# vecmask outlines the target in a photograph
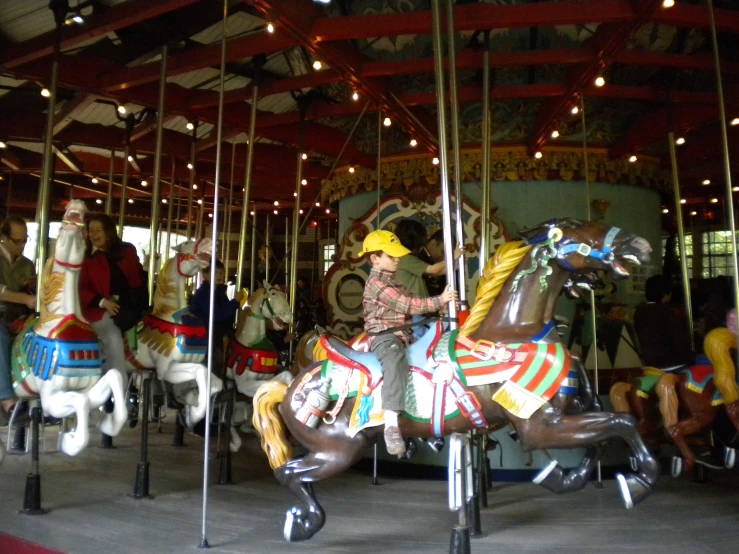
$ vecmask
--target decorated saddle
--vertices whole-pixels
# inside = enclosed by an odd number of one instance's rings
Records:
[[[259,343],[247,346],[234,339],[229,341],[226,352],[227,366],[233,370],[234,375],[242,376],[246,370],[267,375],[272,375],[276,373],[278,368],[278,353],[270,341],[265,338]]]
[[[29,393],[33,393],[25,382],[27,377],[33,375],[45,381],[52,379],[54,376],[72,378],[99,376],[102,374],[102,351],[96,334],[90,325],[77,318],[73,313],[62,319],[46,337],[36,333],[33,328],[39,318],[33,316],[27,320],[21,332],[24,341],[14,341],[12,352],[14,387],[24,386]]]
[[[458,337],[457,331],[444,333],[440,322],[406,350],[411,372],[406,397],[406,409],[402,416],[414,421],[428,423],[434,436],[444,436],[444,422],[461,414],[479,428],[488,427],[478,399],[470,387],[504,382],[493,398],[517,417],[527,418],[558,393],[574,395],[578,389],[577,371],[571,370],[570,355],[561,343],[536,342],[504,345]],[[295,390],[294,397],[300,397],[303,388],[317,375],[328,384],[328,399],[335,404],[323,418],[324,423],[333,424],[346,399],[355,399],[350,421],[350,432],[352,436],[365,428],[383,424],[381,393],[382,373],[381,366],[374,354],[357,352],[337,339],[324,335],[319,341],[328,358],[306,375]],[[550,333],[548,328],[535,338],[542,341]]]
[[[167,321],[150,314],[145,315],[137,330],[137,340],[160,353],[168,356],[175,348],[183,354],[195,354],[206,355],[208,337],[206,328],[200,319],[186,309],[173,314],[174,323]]]

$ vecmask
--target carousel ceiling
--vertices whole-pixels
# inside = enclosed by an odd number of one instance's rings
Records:
[[[641,154],[669,167],[667,133],[673,129],[685,142],[678,147],[682,183],[690,208],[722,193],[724,184],[716,83],[706,0],[667,0],[457,0],[455,33],[461,139],[466,147],[479,146],[481,135],[482,60],[486,32],[490,34],[492,137],[494,147],[524,147],[529,154],[551,146],[580,148],[584,138],[614,161]],[[292,203],[300,141],[309,156],[303,167],[306,202],[315,196],[365,107],[366,111],[344,151],[340,164],[375,169],[379,111],[393,123],[382,132],[382,152],[393,155],[435,153],[437,128],[430,0],[230,0],[227,33],[223,146],[221,150],[220,182],[225,193],[232,179],[238,198],[243,181],[253,88],[258,89],[253,198],[267,206],[278,200],[284,208]],[[55,196],[58,202],[70,196],[99,199],[106,191],[112,156],[117,192],[121,180],[125,124],[118,108],[141,118],[131,135],[130,192],[133,214],[147,215],[153,162],[162,43],[168,43],[163,176],[165,197],[188,194],[191,142],[195,141],[198,192],[207,202],[214,189],[223,3],[215,0],[70,0],[69,24],[63,28],[57,108],[54,116]],[[3,183],[13,182],[9,203],[19,210],[34,210],[48,100],[39,94],[49,82],[54,42],[54,19],[47,0],[0,0],[0,133]],[[739,1],[714,0],[728,119],[739,117]],[[739,125],[729,127],[730,147],[739,149]],[[584,101],[586,128],[572,110]]]

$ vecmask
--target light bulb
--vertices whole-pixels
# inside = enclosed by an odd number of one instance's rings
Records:
[[[273,33],[274,31],[274,26],[270,21],[267,26],[267,30],[269,33]]]
[[[195,183],[194,182],[192,186],[193,190],[197,190],[198,189],[198,185]]]
[[[597,87],[601,87],[605,85],[605,80],[602,76],[598,76],[595,80],[595,84]]]
[[[201,205],[203,204],[203,200],[202,199],[198,199],[197,202],[200,206]]]
[[[432,164],[437,165],[440,163],[438,157],[434,157],[432,160]]]
[[[697,212],[695,211],[693,211],[689,213],[691,214],[689,215],[693,216],[697,215]]]
[[[273,211],[274,215],[278,215],[278,210],[275,210]]]
[[[739,191],[739,187],[733,187],[732,190],[733,192],[737,192]]]
[[[141,186],[146,187],[148,186],[148,182],[146,180],[142,180],[141,182]]]
[[[702,184],[705,185],[710,185],[711,183],[712,182],[708,179],[704,179],[706,180],[703,180]]]
[[[681,145],[685,144],[686,140],[684,139],[686,138],[680,137],[676,139],[676,143],[677,145]]]
[[[304,213],[302,209],[300,209],[299,212],[299,214],[303,215],[302,214]]]
[[[213,214],[211,213],[207,214],[209,215],[209,218],[213,218]]]
[[[297,197],[297,192],[294,192],[293,195],[295,197]]]
[[[718,203],[718,199],[716,198],[712,198],[711,201],[711,203]]]
[[[41,91],[40,93],[43,97],[47,98],[51,96],[49,89],[44,87]]]
[[[191,170],[195,167],[193,165],[192,163],[188,163],[187,166],[188,169]]]
[[[129,155],[127,159],[128,159],[129,162],[133,162],[134,159],[132,155]]]
[[[186,127],[189,130],[193,130],[194,128],[194,124],[191,122],[187,122]]]
[[[163,198],[162,201],[163,204],[167,204],[167,199],[165,198]]]
[[[279,206],[279,201],[275,200],[274,203],[275,206]]]
[[[352,99],[355,101],[357,101],[359,99],[359,95],[358,92],[354,91],[352,95]]]
[[[7,147],[7,143],[3,141],[0,141],[0,149],[3,149]]]
[[[316,207],[320,207],[320,202],[317,202],[315,203]]]
[[[571,109],[571,113],[574,115],[578,114],[579,112],[579,108],[576,106],[575,106]]]
[[[534,157],[537,159],[541,159],[543,155],[542,152],[538,151],[534,154]]]
[[[354,173],[355,171],[354,167],[349,167],[349,173]]]
[[[313,63],[313,68],[316,70],[320,70],[322,66],[321,62],[319,60],[315,60]]]
[[[410,142],[410,146],[412,147],[416,147],[417,145],[418,144],[416,139],[411,139]]]
[[[674,6],[675,4],[674,0],[663,0],[662,4],[663,8],[670,8]]]
[[[687,200],[685,199],[681,199],[680,202],[682,204],[686,204]]]
[[[103,200],[99,198],[97,200],[96,198],[96,203],[98,204],[102,204],[103,202]]]
[[[122,115],[126,114],[127,111],[125,106],[123,105],[118,105],[117,108],[118,113],[119,113]]]
[[[93,184],[97,184],[99,182],[97,178],[93,177],[91,181]]]
[[[388,117],[386,117],[383,122],[383,125],[387,127],[391,126],[392,122],[390,118]]]
[[[301,181],[301,185],[306,186],[308,184],[307,179],[302,179]]]
[[[731,120],[731,125],[734,126],[735,126],[739,125],[739,118],[735,118]]]
[[[554,139],[558,138],[560,135],[558,131],[556,130],[554,130],[551,135]]]
[[[255,212],[254,211],[250,211],[250,215],[253,216],[254,216]]]
[[[629,162],[632,163],[636,162],[638,158],[637,157],[636,155],[631,155],[629,159]]]
[[[330,214],[330,209],[326,209],[325,212],[326,214]]]
[[[303,153],[301,157],[302,157],[303,160],[307,160],[308,157],[307,153]]]
[[[128,203],[131,204],[135,203],[134,202],[134,200],[132,199],[128,199]]]
[[[665,207],[662,211],[663,214],[665,214],[669,213],[669,210],[666,208]]]

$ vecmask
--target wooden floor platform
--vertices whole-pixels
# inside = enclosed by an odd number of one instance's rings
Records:
[[[84,554],[177,553],[198,551],[201,526],[203,439],[188,434],[185,448],[171,447],[172,427],[165,424],[163,435],[153,430],[150,436],[151,488],[153,499],[135,500],[127,496],[132,490],[138,456],[139,430],[126,430],[116,441],[115,451],[91,447],[74,459],[58,453],[41,455],[42,504],[50,513],[40,516],[19,515],[30,456],[8,456],[0,469],[0,531],[64,552]],[[706,484],[663,477],[656,492],[646,503],[628,511],[623,507],[615,483],[607,480],[603,491],[590,486],[583,491],[558,497],[532,484],[496,484],[490,495],[490,507],[482,512],[483,538],[472,541],[473,553],[614,553],[637,552],[664,553],[736,553],[739,549],[739,471],[709,473]],[[381,477],[381,486],[372,486],[368,476],[354,471],[315,486],[316,492],[327,513],[327,525],[312,541],[288,544],[281,537],[285,513],[295,499],[275,481],[256,438],[251,437],[233,460],[234,486],[210,486],[208,537],[213,553],[380,553],[384,554],[447,553],[449,534],[456,517],[446,509],[447,491],[445,482]],[[218,469],[214,459],[211,464],[214,481]],[[93,433],[93,442],[98,443],[99,433]]]

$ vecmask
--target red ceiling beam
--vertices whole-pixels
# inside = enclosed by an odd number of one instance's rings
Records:
[[[583,67],[575,67],[568,76],[568,92],[563,98],[550,101],[539,113],[531,138],[529,148],[532,152],[539,149],[550,137],[560,121],[571,108],[577,94],[590,87],[605,65],[611,62],[611,56],[622,49],[634,32],[649,19],[656,10],[660,9],[663,0],[634,0],[634,9],[628,6],[632,13],[631,18],[618,24],[601,24],[590,41],[593,49],[597,54],[592,62]],[[539,8],[544,9],[540,4]]]
[[[261,31],[241,38],[231,40],[227,42],[226,55],[226,62],[235,62],[258,54],[277,51],[295,46],[297,42],[286,33],[277,33],[271,34],[265,31]],[[126,89],[146,84],[158,82],[160,74],[160,63],[157,61],[130,68],[124,68],[100,77],[99,87],[108,92]],[[220,42],[170,57],[168,61],[168,77],[212,66],[219,66],[221,61],[221,46]]]
[[[697,28],[697,29],[706,30],[710,29],[710,22],[709,13],[707,7],[700,5],[691,5],[684,3],[677,2],[672,8],[657,11],[651,19],[656,23],[678,27]],[[716,25],[718,32],[723,32],[739,34],[739,14],[736,10],[722,9],[714,9]]]
[[[715,72],[713,56],[709,54],[690,55],[690,56],[640,50],[621,50],[613,55],[611,59],[612,63],[619,63],[624,65],[661,67],[706,72]],[[734,62],[724,59],[721,63],[722,74],[735,76],[739,74],[739,63]]]
[[[455,21],[457,31],[468,31],[505,28],[515,28],[562,25],[568,24],[613,23],[623,22],[634,16],[628,0],[570,0],[543,5],[534,3],[530,4],[510,5],[499,6],[487,3],[463,5],[456,6]],[[431,34],[432,29],[431,11],[413,11],[382,14],[318,19],[312,27],[312,33],[317,42],[358,39],[363,39],[380,36],[391,36],[411,34]]]
[[[72,48],[80,44],[100,37],[106,34],[179,9],[188,5],[193,4],[200,0],[159,0],[155,2],[148,0],[130,0],[109,9],[103,13],[97,14],[87,18],[84,25],[65,27],[63,31],[61,46],[62,51]],[[53,53],[55,38],[55,31],[50,31],[44,34],[21,43],[8,49],[0,58],[0,65],[10,69],[38,59],[49,56]]]

